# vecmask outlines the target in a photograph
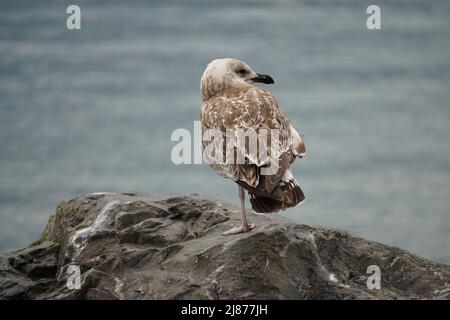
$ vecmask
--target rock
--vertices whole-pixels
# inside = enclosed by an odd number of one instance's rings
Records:
[[[277,214],[250,215],[251,222],[257,225],[250,233],[222,237],[221,232],[240,222],[239,208],[219,200],[197,195],[174,195],[97,193],[62,202],[46,227],[40,239],[25,249],[0,255],[0,298],[5,299],[450,299],[450,266],[425,259],[401,249],[362,239],[345,231],[297,224]],[[370,265],[379,266],[381,273],[381,289],[368,289],[367,282],[372,273],[366,271]],[[79,267],[81,278],[80,289],[69,289],[68,283],[73,275],[69,270],[69,266]]]

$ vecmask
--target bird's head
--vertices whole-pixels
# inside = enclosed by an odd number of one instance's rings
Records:
[[[273,84],[274,82],[273,78],[268,75],[256,73],[252,70],[248,64],[241,60],[232,58],[225,58],[221,59],[216,59],[209,63],[202,76],[200,86],[203,100],[206,100],[223,90],[233,87],[233,86],[246,85],[257,82],[268,84]]]

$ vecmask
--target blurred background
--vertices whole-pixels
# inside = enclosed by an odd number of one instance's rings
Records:
[[[425,0],[371,1],[258,1],[47,1],[1,0],[0,8],[0,251],[18,249],[37,239],[60,200],[100,191],[123,192],[129,191],[203,193],[238,203],[236,184],[219,176],[205,165],[174,165],[170,159],[172,131],[177,128],[193,129],[193,121],[199,119],[200,106],[199,81],[207,63],[216,57],[237,57],[246,61],[258,72],[272,75],[276,84],[268,87],[298,130],[305,134],[308,156],[294,165],[294,172],[307,197],[305,204],[281,213],[298,222],[347,229],[363,237],[401,247],[437,261],[450,262],[450,1]],[[369,31],[366,26],[366,9],[371,3],[381,6],[382,30]],[[72,32],[66,28],[66,7],[72,4],[80,5],[82,30]]]

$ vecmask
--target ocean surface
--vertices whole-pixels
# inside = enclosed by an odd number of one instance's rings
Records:
[[[282,108],[305,138],[309,155],[294,164],[294,172],[307,197],[305,204],[281,213],[297,222],[347,229],[363,237],[404,248],[436,261],[450,262],[450,1],[415,0],[375,1],[381,8],[382,30],[369,31],[366,26],[366,3],[359,1],[242,1],[43,1],[1,0],[0,6],[0,251],[18,249],[37,239],[60,200],[100,191],[123,192],[127,191],[201,193],[212,195],[238,204],[237,187],[204,165],[174,165],[169,155],[174,144],[170,138],[173,130],[183,127],[193,132],[193,121],[198,120],[200,107],[199,80],[207,63],[217,57],[238,57],[247,61],[255,71],[272,75],[276,83],[268,88],[276,96]],[[66,7],[77,3],[81,8],[81,30],[70,31],[66,27]]]

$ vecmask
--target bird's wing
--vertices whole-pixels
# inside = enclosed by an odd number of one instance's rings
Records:
[[[302,158],[305,156],[306,152],[306,148],[304,142],[303,135],[299,134],[296,129],[292,126],[291,127],[291,135],[292,139],[291,148],[292,151],[296,157]]]
[[[230,138],[220,142],[225,150],[234,150],[232,157],[233,163],[218,163],[204,152],[206,160],[210,163],[210,166],[224,176],[231,178],[246,188],[266,196],[270,196],[273,189],[279,185],[280,181],[296,155],[302,154],[304,146],[302,138],[293,128],[285,115],[280,111],[277,101],[269,91],[260,88],[253,87],[242,90],[227,90],[203,103],[201,116],[203,127],[203,132],[208,129],[216,130],[224,135],[231,134]],[[247,136],[252,134],[266,136],[268,140],[262,138],[258,141],[258,148],[250,148]],[[211,141],[203,136],[203,150],[211,146]],[[239,153],[244,157],[244,161],[239,161]],[[265,149],[261,142],[261,141],[267,141]],[[263,149],[267,151],[264,155]]]

